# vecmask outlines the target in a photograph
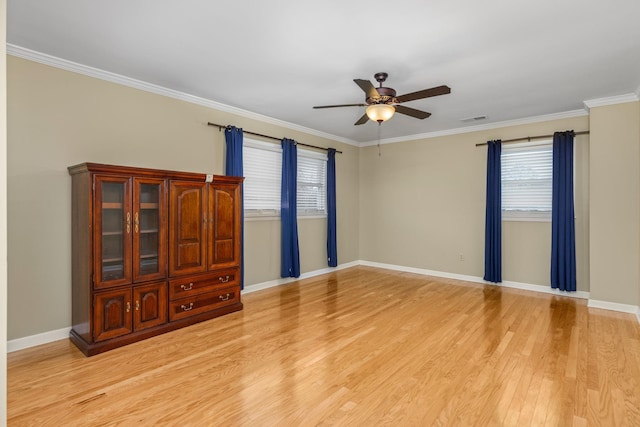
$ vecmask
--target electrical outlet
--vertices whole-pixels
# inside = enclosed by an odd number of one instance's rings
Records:
[[[464,255],[465,254],[461,253],[459,255],[459,261],[464,261],[465,259]]]

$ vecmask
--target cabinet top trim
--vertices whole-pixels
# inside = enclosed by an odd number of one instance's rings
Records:
[[[142,168],[127,166],[119,166],[86,162],[68,167],[69,174],[73,175],[85,173],[96,173],[119,174],[140,176],[161,178],[176,179],[195,181],[206,182],[207,174],[201,173],[174,171],[156,169]],[[238,183],[243,181],[244,177],[237,177],[217,175],[213,175],[213,183]]]

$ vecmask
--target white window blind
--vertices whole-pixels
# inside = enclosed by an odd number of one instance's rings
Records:
[[[243,173],[245,178],[243,187],[244,195],[244,209],[247,217],[270,217],[279,216],[280,206],[282,151],[280,145],[245,139],[243,143]]]
[[[552,146],[550,142],[534,144],[521,144],[502,147],[501,162],[502,203],[503,219],[510,220],[550,220],[551,216],[552,194]]]
[[[276,144],[252,140],[245,138],[243,142],[244,204],[245,215],[249,218],[265,218],[280,217],[281,194],[282,150],[280,145]],[[297,148],[297,211],[299,217],[310,216],[326,216],[326,169],[327,155]]]
[[[297,168],[297,208],[298,216],[321,216],[326,215],[326,178],[327,156],[324,154],[298,149]]]

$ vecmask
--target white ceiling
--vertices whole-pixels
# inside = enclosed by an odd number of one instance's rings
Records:
[[[381,139],[394,138],[583,109],[583,101],[638,92],[640,88],[640,0],[550,0],[528,1],[506,0],[401,0],[397,1],[331,0],[308,2],[301,0],[248,1],[244,0],[120,0],[98,1],[74,0],[8,0],[7,39],[10,44],[143,81],[358,142],[377,140],[377,124],[352,125],[365,112],[363,107],[315,110],[311,106],[364,102],[364,93],[353,81],[354,77],[375,81],[372,74],[383,71],[390,75],[385,85],[396,89],[399,95],[443,84],[452,87],[452,94],[405,103],[404,105],[433,113],[429,119],[420,120],[398,114],[381,126]],[[464,124],[459,119],[484,115],[488,119]]]

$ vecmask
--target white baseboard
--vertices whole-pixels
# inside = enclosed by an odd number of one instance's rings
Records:
[[[558,291],[547,286],[507,281],[497,284],[485,281],[480,277],[403,266],[358,260],[343,264],[333,268],[326,268],[304,273],[298,278],[283,278],[246,286],[241,293],[245,294],[282,285],[298,280],[309,278],[336,271],[360,265],[418,274],[478,283],[557,295],[576,298],[588,299],[588,307],[604,309],[634,314],[640,324],[640,307],[636,306],[589,299],[589,292],[579,291],[570,293]],[[7,348],[8,353],[68,338],[71,327],[64,328],[8,341]]]
[[[511,288],[531,291],[562,296],[573,298],[584,299],[589,299],[591,293],[583,291],[565,292],[558,289],[554,289],[548,286],[531,284],[522,283],[518,282],[506,281],[497,285]],[[489,281],[484,283],[490,283]]]
[[[615,311],[634,314],[637,316],[640,322],[640,308],[637,306],[612,302],[597,300],[590,299],[588,303],[588,307]]]
[[[366,261],[360,261],[360,265],[367,266],[411,273],[452,279],[482,283],[487,283],[479,277],[450,273],[417,268],[397,265]]]
[[[9,353],[28,348],[68,338],[70,333],[71,327],[68,327],[59,329],[17,339],[11,340],[7,342],[7,352]]]
[[[589,299],[589,292],[580,291],[572,292],[564,292],[542,285],[531,284],[509,281],[504,281],[500,283],[496,283],[485,281],[482,277],[463,275],[453,273],[430,270],[395,265],[371,262],[367,261],[361,261],[360,264],[362,265],[412,273],[459,280],[504,287],[531,291],[583,299]]]
[[[360,265],[360,260],[339,265],[336,267],[330,267],[304,273],[303,272],[299,278],[282,278],[269,281],[245,286],[241,294],[245,294],[282,285],[299,280],[313,277],[332,272]]]

